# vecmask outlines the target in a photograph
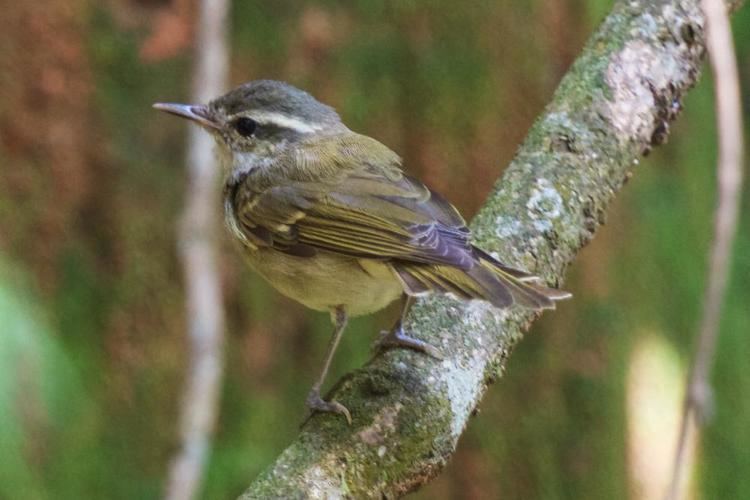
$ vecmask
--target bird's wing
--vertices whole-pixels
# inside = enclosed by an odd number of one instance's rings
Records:
[[[310,256],[321,250],[356,257],[399,260],[435,264],[446,264],[469,270],[475,263],[473,249],[469,241],[470,233],[463,219],[453,206],[420,182],[403,174],[397,169],[382,171],[363,166],[359,168],[340,169],[335,176],[313,181],[292,181],[260,188],[249,179],[244,182],[245,189],[234,188],[232,200],[239,226],[254,241],[260,241],[279,250],[302,256]]]

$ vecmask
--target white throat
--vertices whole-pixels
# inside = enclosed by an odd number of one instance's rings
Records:
[[[256,169],[269,166],[272,160],[269,155],[265,154],[261,155],[254,152],[234,152],[227,146],[218,140],[215,146],[215,154],[224,173],[225,180],[233,182],[248,173]]]

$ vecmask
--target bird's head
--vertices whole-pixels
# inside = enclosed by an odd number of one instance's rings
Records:
[[[340,133],[348,130],[343,124],[334,109],[318,101],[309,94],[284,82],[269,80],[257,80],[240,86],[206,104],[190,104],[157,103],[154,108],[192,120],[210,132],[216,141],[221,159],[229,175],[235,175],[271,164],[273,160],[282,150],[319,136]]]

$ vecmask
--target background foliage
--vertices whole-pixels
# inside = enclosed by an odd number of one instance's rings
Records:
[[[176,223],[184,190],[183,159],[185,124],[151,110],[151,102],[186,99],[190,75],[190,48],[195,11],[191,0],[56,0],[3,2],[0,24],[0,459],[0,498],[159,498],[168,461],[176,445],[176,417],[186,355],[182,287],[175,247]],[[714,202],[715,149],[711,84],[707,75],[689,97],[669,143],[643,162],[600,233],[571,268],[566,286],[576,298],[547,314],[515,351],[505,378],[490,391],[446,473],[416,496],[423,498],[645,498],[669,453],[675,408],[660,404],[671,397],[676,403],[698,318]],[[234,1],[232,31],[232,83],[263,77],[288,80],[336,106],[351,128],[378,138],[404,156],[407,168],[454,202],[468,218],[475,212],[591,30],[612,4],[603,0],[476,1],[457,9],[455,1]],[[233,498],[293,437],[303,414],[304,397],[320,364],[329,331],[327,316],[309,312],[277,294],[245,268],[225,236],[221,258],[228,314],[227,366],[218,431],[203,497]],[[707,498],[750,498],[750,364],[750,227],[747,191],[715,373],[716,411],[698,446],[696,495]],[[396,310],[354,321],[334,363],[338,375],[365,362],[374,333],[394,320]],[[750,89],[750,10],[734,17],[744,89]],[[638,469],[645,453],[653,478]]]

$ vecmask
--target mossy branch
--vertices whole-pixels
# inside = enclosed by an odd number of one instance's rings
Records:
[[[630,0],[617,2],[561,83],[548,107],[535,123],[522,147],[472,224],[477,243],[506,262],[536,273],[553,285],[561,282],[565,269],[603,221],[607,207],[636,168],[640,157],[667,139],[670,123],[680,111],[682,97],[697,81],[704,53],[704,19],[697,0]],[[241,498],[396,497],[415,489],[440,472],[450,458],[467,423],[488,385],[500,376],[509,353],[537,315],[518,309],[499,311],[482,302],[462,303],[443,296],[419,301],[409,315],[405,328],[413,335],[440,347],[446,357],[441,361],[403,350],[390,350],[340,381],[333,394],[352,411],[353,426],[333,415],[315,415],[273,465],[255,480]],[[729,8],[737,8],[741,2],[726,1]]]

